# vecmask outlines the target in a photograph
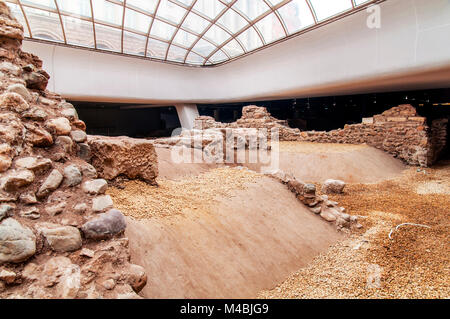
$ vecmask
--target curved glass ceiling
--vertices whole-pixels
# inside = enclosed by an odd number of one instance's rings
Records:
[[[352,11],[375,1],[365,0],[6,0],[13,13],[24,26],[26,37],[99,50],[103,50],[192,65],[210,65],[224,62],[321,23],[327,20]]]

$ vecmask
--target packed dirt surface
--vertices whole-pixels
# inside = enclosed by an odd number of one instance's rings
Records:
[[[120,208],[127,211],[127,215],[137,219],[147,219],[153,217],[161,217],[187,213],[189,214],[189,210],[206,209],[210,208],[210,203],[217,197],[229,197],[234,190],[242,190],[246,188],[248,184],[262,177],[258,174],[247,170],[240,170],[228,168],[221,168],[209,171],[199,176],[195,176],[179,181],[160,179],[157,187],[150,187],[144,182],[135,180],[124,182],[123,189],[115,188],[111,188],[108,192]]]
[[[158,172],[159,170],[158,179],[164,179],[179,180],[186,177],[195,176],[208,171],[208,170],[219,167],[224,166],[220,164],[196,163],[174,163],[171,157],[171,150],[167,148],[154,147],[157,153],[158,163]]]
[[[288,173],[292,173],[297,179],[306,182],[316,182],[321,183],[328,179],[336,179],[341,180],[347,183],[374,183],[389,179],[398,176],[406,167],[400,160],[396,159],[382,151],[366,145],[357,145],[301,142],[280,142],[280,169]]]
[[[287,173],[291,173],[299,180],[306,182],[316,182],[321,183],[328,179],[335,179],[342,180],[348,183],[374,183],[393,178],[400,175],[406,167],[401,161],[382,151],[366,145],[357,145],[301,142],[280,142],[279,168]],[[203,173],[213,168],[225,166],[223,164],[191,163],[174,163],[171,158],[169,148],[156,148],[158,159],[159,178],[177,180]],[[256,171],[262,171],[266,165],[259,163],[247,163],[238,163],[234,165],[242,165]]]
[[[448,183],[450,179],[450,162],[447,161],[428,169],[410,168],[397,178],[377,184],[367,185],[360,184],[348,185],[343,195],[334,195],[329,197],[339,202],[351,215],[361,215],[367,217],[360,220],[364,227],[346,240],[335,245],[325,253],[318,256],[306,267],[291,275],[288,280],[271,290],[260,292],[259,297],[264,298],[450,298],[450,250],[448,245],[450,238],[449,224],[450,210],[450,197],[448,193],[430,191],[419,194],[416,189],[425,185],[440,185]],[[404,223],[414,223],[431,227],[404,225],[393,231],[390,239],[389,234],[396,226]]]
[[[273,287],[298,268],[306,266],[314,257],[342,238],[335,228],[312,213],[283,185],[274,179],[242,169],[230,168],[221,168],[179,181],[159,180],[160,187],[134,182],[125,183],[123,190],[113,189],[108,191],[117,206],[127,215],[127,230],[133,262],[137,262],[147,270],[149,282],[140,295],[149,298],[253,298],[259,291]]]

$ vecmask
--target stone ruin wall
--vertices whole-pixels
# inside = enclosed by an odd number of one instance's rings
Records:
[[[449,145],[446,145],[447,141],[448,123],[448,119],[444,118],[445,119],[437,119],[432,121],[431,130],[431,143],[433,150],[431,160],[432,163],[436,162],[439,156],[444,150]]]
[[[106,181],[98,177],[97,170],[87,162],[91,157],[91,148],[87,141],[84,122],[80,120],[74,107],[59,96],[46,90],[49,76],[42,68],[42,62],[38,57],[22,51],[23,28],[11,14],[5,3],[0,1],[0,298],[139,298],[137,294],[146,284],[146,274],[142,267],[131,264],[127,238],[122,237],[126,226],[125,219],[121,212],[113,208],[113,202],[105,192],[108,186]],[[146,176],[151,182],[156,177],[157,171],[154,165],[149,168],[153,171]],[[153,146],[146,152],[155,155]],[[121,163],[126,165],[127,161],[122,159]]]
[[[355,144],[360,144],[365,143],[369,145],[382,150],[402,160],[410,165],[425,167],[430,166],[435,161],[445,145],[445,135],[443,136],[443,127],[446,131],[446,125],[437,126],[433,132],[426,122],[426,118],[418,116],[415,108],[410,105],[401,105],[392,108],[378,115],[363,120],[363,123],[357,124],[347,125],[342,129],[333,130],[328,132],[318,132],[312,131],[306,132],[302,132],[300,140],[304,141]],[[440,137],[433,137],[438,134]]]
[[[242,117],[235,122],[227,123],[216,122],[213,117],[205,116],[198,116],[194,122],[194,130],[204,130],[218,128],[229,128],[233,129],[242,128],[248,128],[267,129],[269,136],[271,128],[275,128],[279,129],[279,134],[280,140],[287,141],[296,141],[300,136],[300,129],[289,128],[287,121],[277,119],[271,116],[266,108],[251,105],[243,108],[242,111]]]
[[[347,125],[342,129],[327,131],[306,131],[302,132],[298,129],[289,128],[286,121],[278,120],[270,115],[266,108],[251,105],[244,107],[242,118],[232,123],[221,123],[208,116],[201,116],[196,119],[194,129],[231,128],[263,128],[267,129],[278,128],[280,132],[280,141],[299,141],[323,143],[366,144],[382,150],[402,160],[410,165],[426,167],[434,163],[445,146],[448,119],[434,120],[431,129],[426,122],[426,118],[418,116],[415,108],[410,105],[399,105],[371,118],[364,119],[363,123]]]

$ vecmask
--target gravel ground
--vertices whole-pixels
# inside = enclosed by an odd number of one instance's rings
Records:
[[[263,176],[249,170],[225,167],[214,169],[200,175],[177,181],[162,179],[158,179],[158,186],[153,186],[140,181],[128,181],[123,183],[120,188],[110,187],[107,192],[112,198],[116,207],[122,211],[127,215],[137,219],[143,219],[158,216],[171,216],[184,213],[190,210],[197,210],[208,211],[208,209],[216,197],[227,197],[234,189],[244,189],[246,185]]]
[[[278,286],[269,291],[262,291],[257,297],[262,298],[450,298],[450,251],[449,247],[450,234],[449,227],[450,205],[450,196],[446,194],[429,192],[422,194],[417,193],[418,186],[450,180],[450,161],[420,172],[415,168],[410,168],[399,178],[376,184],[357,184],[347,185],[344,195],[329,196],[339,202],[341,206],[346,207],[348,214],[364,216],[360,219],[364,227],[360,232],[353,233],[348,239],[335,245],[324,254],[317,256],[309,266],[300,270]],[[392,240],[387,237],[394,226],[406,222],[424,224],[432,227],[403,226],[393,233]]]
[[[419,184],[416,190],[417,193],[422,195],[431,194],[445,194],[450,195],[450,181],[438,181],[434,182],[426,182]]]

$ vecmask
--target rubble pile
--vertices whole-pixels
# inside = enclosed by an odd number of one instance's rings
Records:
[[[271,177],[286,185],[291,192],[294,193],[298,200],[306,206],[307,206],[312,213],[316,214],[326,221],[334,224],[339,231],[347,231],[350,229],[363,227],[358,222],[357,216],[352,216],[346,213],[344,207],[340,207],[337,202],[329,200],[328,195],[320,195],[316,194],[316,188],[315,184],[305,183],[297,180],[295,177],[280,170],[266,173],[266,175]],[[333,185],[340,184],[339,190],[342,191],[343,187],[341,181],[333,181]],[[329,188],[332,180],[329,180],[323,185]]]
[[[90,147],[87,141],[84,122],[80,120],[74,107],[59,96],[46,90],[49,76],[42,68],[42,62],[38,57],[21,51],[23,28],[12,15],[4,2],[0,2],[0,298],[135,298],[146,282],[146,275],[142,267],[131,264],[127,239],[122,237],[126,226],[125,219],[121,212],[113,208],[112,200],[105,192],[108,182],[98,177],[96,169],[85,161],[90,155]]]

